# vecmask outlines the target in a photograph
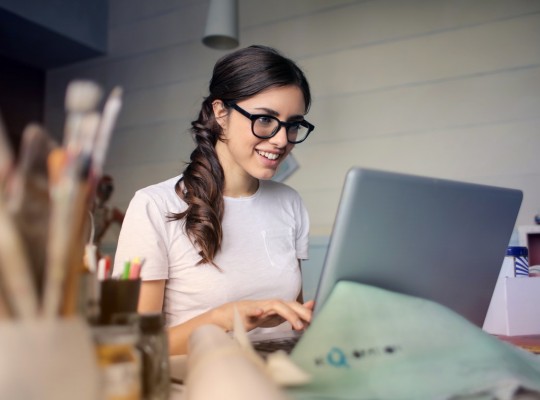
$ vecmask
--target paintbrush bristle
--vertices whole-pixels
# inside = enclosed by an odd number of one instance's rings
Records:
[[[56,148],[49,153],[47,160],[47,164],[49,179],[51,186],[55,186],[60,181],[67,159],[67,154],[64,148]]]
[[[117,86],[118,87],[114,87],[110,94],[110,97],[118,97],[116,98],[122,97],[123,93],[123,89],[121,87]]]
[[[102,97],[102,90],[98,84],[88,80],[75,80],[68,85],[66,93],[65,106],[67,111],[72,112],[87,112],[95,109]]]

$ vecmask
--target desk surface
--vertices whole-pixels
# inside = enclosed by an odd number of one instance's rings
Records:
[[[540,354],[540,335],[515,336],[509,336],[497,335],[495,336],[504,341],[525,349],[532,352],[536,354]]]

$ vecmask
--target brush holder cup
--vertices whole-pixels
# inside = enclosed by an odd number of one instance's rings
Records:
[[[100,289],[100,298],[99,305],[100,310],[99,325],[109,325],[114,323],[116,317],[137,313],[137,308],[141,283],[140,279],[109,279],[101,282]]]
[[[93,342],[90,330],[86,322],[79,318],[68,319],[34,319],[26,321],[0,322],[0,399],[51,400],[94,400],[99,398],[99,371]]]

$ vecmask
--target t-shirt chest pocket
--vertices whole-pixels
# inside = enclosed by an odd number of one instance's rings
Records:
[[[293,267],[297,265],[295,246],[295,240],[292,228],[281,228],[283,229],[265,230],[261,232],[264,242],[267,255],[272,265],[280,268]]]

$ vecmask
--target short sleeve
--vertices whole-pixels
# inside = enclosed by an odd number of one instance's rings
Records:
[[[155,280],[168,279],[168,246],[165,225],[165,211],[160,209],[153,198],[143,191],[138,191],[129,204],[119,236],[114,265],[113,275],[117,276],[121,274],[125,262],[136,257],[143,258],[144,262],[141,272],[141,279],[146,280]]]

